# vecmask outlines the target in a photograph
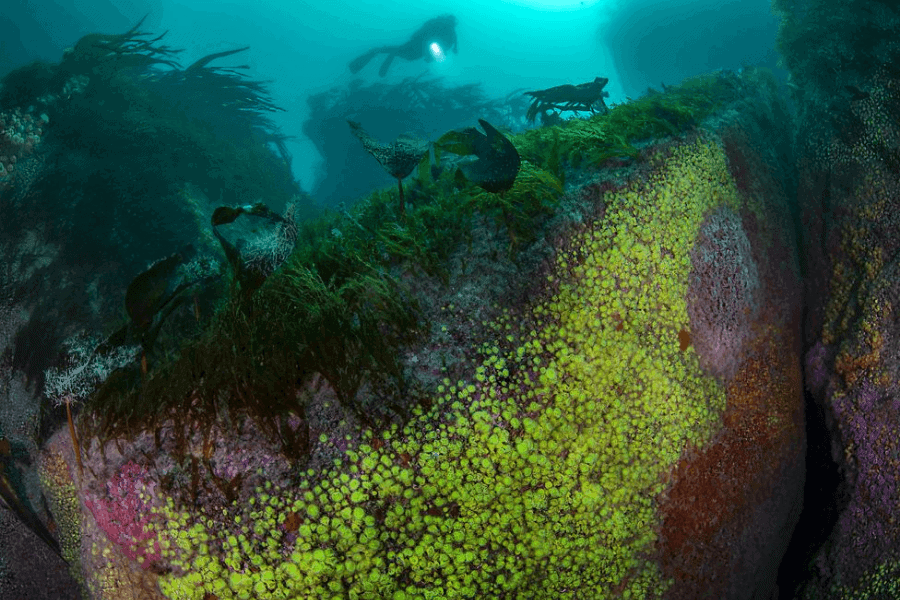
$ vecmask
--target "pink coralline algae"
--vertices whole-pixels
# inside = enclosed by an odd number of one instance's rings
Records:
[[[758,311],[761,291],[758,269],[752,255],[752,248],[739,215],[730,209],[719,209],[708,216],[703,223],[691,254],[692,267],[689,281],[687,309],[692,329],[693,342],[702,366],[715,376],[728,380],[735,376],[744,358],[745,347],[753,334],[749,324]]]
[[[839,523],[838,547],[842,548],[841,572],[846,576],[855,577],[861,575],[861,567],[870,567],[888,552],[900,532],[895,524],[894,511],[900,499],[900,482],[897,475],[900,464],[900,453],[893,424],[900,418],[900,404],[876,385],[864,381],[851,393],[836,397],[832,403],[845,443],[855,449],[851,466],[852,494],[850,503],[842,514]]]
[[[12,111],[0,113],[0,180],[9,177],[14,171],[21,160],[31,154],[39,143],[46,124],[46,116],[42,115],[36,119],[31,113],[22,113],[18,108]]]
[[[141,564],[144,569],[149,569],[153,562],[160,558],[160,548],[154,532],[150,526],[153,514],[151,508],[152,495],[148,489],[146,469],[133,462],[127,462],[107,483],[107,496],[93,501],[87,500],[86,505],[91,511],[97,523],[111,541],[120,547],[128,558]]]

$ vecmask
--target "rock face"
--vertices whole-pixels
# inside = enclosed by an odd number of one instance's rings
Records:
[[[900,177],[890,158],[846,146],[835,140],[835,150],[843,154],[820,159],[808,154],[800,172],[800,197],[804,212],[804,234],[809,241],[809,309],[806,330],[806,369],[809,389],[827,413],[833,458],[841,472],[845,488],[835,500],[841,513],[828,542],[817,558],[812,581],[807,587],[807,597],[842,597],[854,591],[864,597],[891,597],[899,591],[896,587],[886,596],[877,595],[900,573],[900,525],[896,518],[900,492],[900,442],[896,433],[900,417],[900,394],[896,374],[900,368],[900,341],[896,311],[900,300],[900,272],[898,268],[898,200],[900,196]],[[868,123],[857,131],[862,137],[898,136],[897,126]],[[853,109],[882,115],[888,109],[875,93]],[[882,82],[877,93],[896,94],[897,82]]]
[[[758,122],[747,119],[718,128],[720,144],[739,205],[724,203],[706,214],[693,243],[687,301],[690,328],[702,372],[715,376],[724,389],[726,401],[719,429],[710,443],[683,455],[675,468],[672,486],[659,507],[663,523],[661,539],[663,571],[675,580],[665,597],[682,598],[765,598],[771,593],[780,558],[786,547],[800,509],[804,476],[803,459],[805,447],[801,371],[797,360],[800,350],[800,318],[801,296],[789,207],[785,200],[786,181],[779,171],[783,164],[775,152],[786,152],[787,145],[778,142],[778,134],[758,128]],[[754,144],[770,136],[766,152]]]
[[[581,212],[553,235],[553,258],[525,276],[534,290],[523,303],[508,306],[496,323],[497,338],[482,348],[463,379],[437,385],[430,403],[401,426],[351,442],[323,431],[316,444],[336,447],[339,459],[315,471],[288,474],[261,436],[232,438],[208,432],[180,442],[197,486],[197,464],[215,465],[242,456],[257,485],[231,487],[220,469],[216,485],[231,501],[183,503],[168,497],[160,480],[166,451],[152,453],[152,435],[88,453],[84,480],[73,487],[64,465],[73,465],[69,440],[59,435],[48,444],[44,480],[65,537],[64,547],[90,598],[122,598],[137,593],[183,599],[270,598],[766,598],[773,592],[777,568],[802,504],[804,439],[800,341],[801,291],[785,175],[779,162],[789,147],[784,112],[766,75],[747,72],[739,82],[750,92],[689,133],[645,146],[635,167],[586,172],[566,196]]]
[[[786,17],[778,44],[792,75],[794,99],[799,109],[797,137],[798,195],[802,216],[806,277],[805,367],[807,386],[826,417],[831,451],[843,482],[829,499],[837,520],[809,567],[808,581],[799,596],[806,598],[891,598],[900,595],[900,523],[897,518],[900,495],[900,390],[897,379],[900,340],[896,313],[900,296],[898,273],[900,185],[900,126],[900,79],[896,67],[900,49],[896,34],[900,23],[896,8],[887,4],[872,7],[862,2],[778,2]]]

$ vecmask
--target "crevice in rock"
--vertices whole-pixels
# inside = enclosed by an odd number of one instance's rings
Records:
[[[806,478],[804,492],[803,508],[784,557],[780,565],[777,580],[780,598],[797,598],[805,582],[811,575],[816,555],[826,542],[837,521],[844,504],[845,485],[837,464],[832,457],[832,434],[827,427],[826,407],[809,392],[805,390],[805,406],[807,445],[806,461]]]

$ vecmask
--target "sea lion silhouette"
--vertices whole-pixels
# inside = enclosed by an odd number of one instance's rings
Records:
[[[364,67],[378,54],[386,53],[387,55],[379,71],[380,77],[386,75],[394,58],[399,57],[409,61],[417,60],[421,58],[428,62],[434,60],[430,47],[432,43],[437,43],[445,53],[452,48],[454,53],[458,53],[456,32],[455,28],[457,21],[456,17],[452,15],[442,15],[426,22],[414,33],[406,43],[398,46],[383,46],[375,48],[358,57],[349,63],[350,72],[356,73]]]

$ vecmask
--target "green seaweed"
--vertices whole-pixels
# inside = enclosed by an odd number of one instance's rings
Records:
[[[494,193],[483,191],[473,196],[470,200],[472,207],[479,212],[494,217],[495,223],[506,227],[511,239],[510,252],[515,251],[524,243],[533,241],[544,219],[552,214],[563,190],[561,182],[551,173],[527,162],[523,162],[515,183],[507,193]]]
[[[585,164],[597,167],[614,158],[633,160],[641,156],[634,144],[641,141],[679,135],[696,126],[705,118],[727,102],[737,98],[741,82],[737,75],[721,72],[689,79],[676,86],[667,87],[665,93],[655,93],[612,107],[607,113],[595,115],[587,119],[570,119],[559,125],[531,130],[517,136],[513,140],[522,156],[555,174],[561,170],[561,163],[577,168]]]
[[[682,134],[733,97],[741,82],[731,74],[713,74],[613,108],[606,114],[508,136],[522,159],[511,187],[493,192],[455,177],[457,163],[446,158],[446,150],[473,150],[457,138],[453,149],[436,143],[418,164],[418,177],[406,188],[406,211],[401,211],[397,188],[374,192],[348,209],[327,212],[300,222],[292,256],[249,293],[242,293],[234,275],[223,275],[214,315],[204,323],[202,332],[162,358],[145,376],[136,367],[115,373],[90,403],[96,433],[106,435],[155,427],[174,414],[186,425],[213,422],[222,411],[253,416],[269,434],[281,441],[286,454],[302,460],[308,446],[305,398],[296,393],[319,378],[328,383],[343,406],[365,424],[377,425],[387,419],[405,418],[409,394],[398,356],[422,333],[423,313],[405,283],[408,275],[432,277],[447,285],[450,280],[450,257],[472,240],[474,224],[486,218],[509,233],[511,255],[538,237],[546,220],[554,214],[563,191],[566,169],[579,164],[601,165],[613,158],[632,160],[640,158],[636,144],[645,139]],[[376,397],[361,403],[359,391],[366,384]],[[300,417],[301,426],[285,428],[290,416]],[[220,213],[218,222],[236,215]]]
[[[397,358],[399,346],[409,342],[418,322],[416,306],[401,289],[397,280],[386,274],[361,265],[357,273],[344,280],[324,280],[316,270],[294,261],[271,283],[279,305],[293,317],[285,327],[285,336],[293,341],[295,351],[309,368],[323,376],[331,386],[342,405],[353,410],[364,423],[373,424],[371,416],[362,411],[356,400],[357,391],[364,380],[387,376],[398,380],[402,377]]]

